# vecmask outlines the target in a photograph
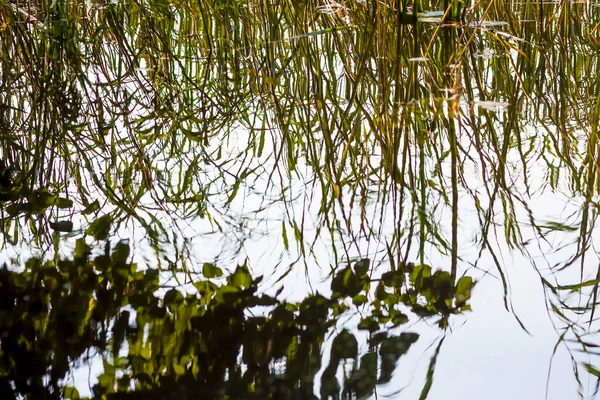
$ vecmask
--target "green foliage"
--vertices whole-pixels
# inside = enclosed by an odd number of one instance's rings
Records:
[[[399,270],[386,272],[382,276],[380,282],[375,291],[374,309],[371,316],[381,323],[391,321],[394,327],[407,322],[409,318],[396,306],[403,304],[415,314],[422,317],[440,316],[438,325],[444,329],[448,326],[449,315],[462,313],[471,309],[468,303],[471,297],[471,292],[476,283],[471,277],[465,276],[459,279],[457,283],[453,283],[450,273],[446,271],[438,270],[432,275],[430,265],[412,265],[403,271]],[[363,320],[362,325],[366,330],[369,326],[376,327],[370,320]]]
[[[109,215],[104,215],[93,221],[87,229],[86,233],[92,236],[98,240],[103,240],[107,239],[110,232],[112,221],[112,217]]]
[[[202,271],[204,277],[208,279],[221,277],[223,274],[222,270],[214,265],[215,264],[208,263],[204,263]]]
[[[0,383],[14,394],[38,397],[59,394],[68,399],[79,399],[77,389],[61,385],[77,361],[83,360],[92,349],[103,357],[103,369],[93,390],[95,398],[174,398],[184,393],[215,397],[217,393],[246,398],[291,398],[295,396],[313,396],[315,374],[320,370],[323,345],[326,337],[335,327],[338,319],[350,310],[339,306],[351,300],[373,311],[373,315],[360,321],[357,328],[377,332],[369,341],[369,352],[360,356],[358,342],[351,330],[343,329],[333,336],[330,358],[321,381],[321,395],[335,397],[343,393],[366,397],[375,390],[376,384],[389,382],[398,361],[419,338],[415,333],[390,334],[383,330],[385,319],[377,300],[369,305],[368,260],[361,260],[353,269],[343,268],[334,277],[336,293],[330,298],[317,294],[308,296],[300,303],[289,303],[257,291],[261,277],[253,278],[247,266],[239,266],[220,284],[201,279],[193,283],[198,292],[183,294],[179,288],[170,288],[159,298],[159,275],[157,270],[140,270],[130,260],[130,245],[123,240],[111,247],[107,241],[103,253],[91,258],[92,250],[79,238],[73,259],[43,262],[35,258],[28,260],[26,271],[18,272],[6,267],[0,270],[1,295],[0,300],[0,331],[7,333],[0,344]],[[411,279],[434,300],[435,277],[424,274],[411,275]],[[338,382],[337,372],[341,362],[348,359],[355,360],[354,368],[342,383]],[[204,264],[205,278],[221,270],[211,264]],[[459,293],[468,293],[463,279]],[[392,322],[399,317],[388,307]],[[258,313],[258,308],[268,307],[265,313]],[[428,271],[417,267],[415,271]]]

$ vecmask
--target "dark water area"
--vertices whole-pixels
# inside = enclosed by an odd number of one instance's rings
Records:
[[[600,259],[596,246],[600,175],[600,2],[398,1],[142,1],[0,0],[0,399],[317,399],[390,398],[414,399],[594,398],[600,381],[599,338],[596,308],[600,283]]]

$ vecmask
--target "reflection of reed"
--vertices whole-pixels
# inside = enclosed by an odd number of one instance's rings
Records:
[[[424,264],[429,246],[451,259],[452,277],[459,278],[463,265],[459,227],[469,201],[481,225],[475,235],[482,252],[491,253],[501,275],[503,264],[499,241],[513,249],[525,249],[524,216],[536,232],[542,228],[527,203],[543,190],[554,195],[564,181],[587,205],[580,219],[578,259],[586,254],[597,219],[594,202],[599,180],[597,127],[600,108],[596,102],[598,43],[593,30],[585,37],[579,27],[586,27],[581,11],[597,17],[597,9],[582,5],[557,4],[557,19],[536,20],[539,10],[528,3],[510,3],[510,9],[496,7],[494,1],[478,3],[472,10],[472,24],[438,25],[423,21],[407,27],[395,9],[408,10],[411,2],[358,2],[325,0],[300,7],[291,3],[258,1],[243,7],[228,1],[226,6],[212,0],[184,1],[176,11],[170,4],[128,7],[128,2],[93,6],[83,12],[71,2],[64,3],[64,18],[45,19],[41,2],[10,0],[11,9],[38,27],[57,25],[56,32],[66,32],[50,42],[34,28],[24,34],[23,23],[3,46],[6,52],[0,71],[20,71],[19,89],[0,88],[9,100],[5,120],[13,121],[6,131],[28,133],[19,137],[26,152],[0,134],[21,158],[24,171],[55,171],[56,182],[42,182],[64,187],[63,179],[74,179],[86,206],[96,200],[89,193],[102,197],[129,217],[153,209],[140,199],[160,199],[175,216],[209,215],[221,229],[238,229],[228,207],[236,198],[258,193],[266,205],[283,204],[286,210],[281,222],[286,251],[292,247],[284,230],[292,228],[299,253],[308,259],[313,244],[329,235],[336,262],[374,248],[385,249],[391,267],[416,256]],[[314,230],[308,217],[294,215],[292,202],[299,192],[311,204],[319,226]],[[530,182],[530,166],[538,161],[536,174],[550,176],[541,189]],[[263,208],[247,214],[259,220]],[[298,181],[307,189],[292,193]]]
[[[13,0],[8,0],[8,3],[14,11],[15,13],[20,14],[26,17],[27,21],[25,22],[31,23],[35,25],[39,28],[45,28],[45,24],[40,20],[44,18],[39,6],[35,4],[31,1]]]

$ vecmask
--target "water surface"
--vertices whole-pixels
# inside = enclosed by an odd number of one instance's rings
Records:
[[[5,282],[11,289],[2,310],[8,321],[2,328],[2,385],[18,396],[65,396],[160,396],[166,392],[211,397],[342,396],[408,398],[567,398],[594,393],[597,379],[595,307],[599,281],[596,235],[600,104],[598,4],[593,2],[483,2],[475,3],[182,1],[87,3],[62,0],[0,3],[0,148],[0,198]]]

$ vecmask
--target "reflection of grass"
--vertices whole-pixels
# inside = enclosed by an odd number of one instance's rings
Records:
[[[506,308],[511,307],[502,249],[530,254],[526,243],[543,243],[549,233],[529,204],[534,196],[563,192],[582,201],[581,214],[551,226],[573,240],[574,255],[554,266],[555,275],[540,272],[549,294],[548,304],[567,326],[582,311],[592,320],[598,283],[578,287],[578,300],[567,299],[563,288],[589,281],[598,271],[589,267],[597,216],[599,99],[597,74],[598,32],[585,22],[599,11],[590,5],[511,3],[499,7],[496,1],[475,2],[463,27],[415,21],[417,11],[437,9],[437,3],[413,2],[339,3],[344,12],[323,12],[322,3],[211,1],[145,4],[128,1],[100,6],[71,1],[38,2],[45,26],[21,24],[25,16],[8,3],[0,4],[0,141],[4,159],[18,166],[18,187],[26,194],[42,190],[75,200],[68,212],[51,204],[35,212],[21,213],[24,201],[13,206],[19,219],[1,217],[3,233],[20,239],[35,236],[38,244],[51,242],[50,222],[65,231],[77,211],[110,213],[115,226],[131,217],[144,227],[157,252],[168,241],[175,242],[184,218],[205,217],[216,231],[246,234],[244,226],[232,213],[237,201],[254,194],[261,201],[243,217],[262,218],[273,206],[282,205],[281,248],[309,259],[320,238],[331,246],[337,260],[373,253],[392,268],[414,257],[423,265],[431,253],[448,257],[448,269],[455,282],[470,263],[479,268],[482,261],[463,258],[467,235],[473,235],[481,256],[488,253],[504,286]],[[445,2],[445,19],[459,20],[466,5],[456,0]],[[560,281],[560,269],[581,269],[579,283]],[[507,104],[506,110],[489,110],[473,104]],[[462,227],[470,217],[480,224],[469,233]],[[303,200],[306,210],[292,206]]]

